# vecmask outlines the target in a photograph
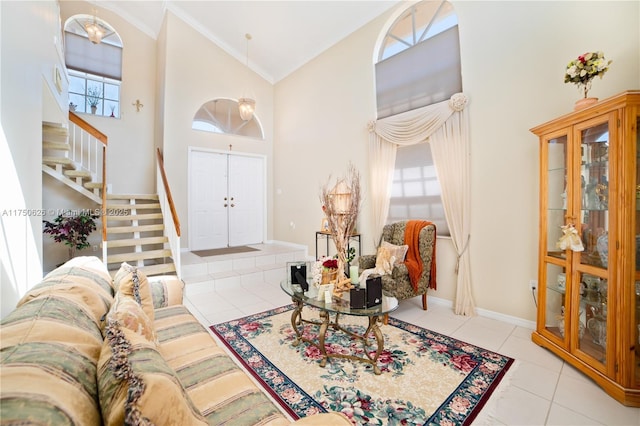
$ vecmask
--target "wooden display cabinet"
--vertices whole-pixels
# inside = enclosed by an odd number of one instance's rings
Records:
[[[640,406],[640,177],[640,137],[638,131],[640,123],[640,91],[627,91],[582,110],[572,112],[530,130],[540,138],[540,219],[537,326],[531,337],[535,343],[548,349],[591,378],[615,399],[628,406]],[[562,250],[557,247],[564,225],[574,225],[584,250]]]

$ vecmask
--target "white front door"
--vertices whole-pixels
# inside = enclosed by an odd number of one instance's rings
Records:
[[[230,200],[229,229],[229,246],[236,246],[259,243],[263,242],[263,217],[264,195],[264,162],[262,158],[236,155],[229,155],[229,196]]]
[[[264,228],[265,179],[264,158],[196,150],[191,150],[189,161],[189,234],[191,250],[201,250],[259,243],[263,242]]]
[[[224,199],[227,195],[227,155],[203,151],[192,151],[190,157],[190,205],[189,209],[190,223],[190,250],[200,250],[214,248],[226,247],[228,242],[228,212],[227,203]]]

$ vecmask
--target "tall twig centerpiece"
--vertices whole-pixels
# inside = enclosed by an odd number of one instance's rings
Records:
[[[328,221],[329,231],[336,247],[338,263],[338,269],[341,275],[345,274],[345,266],[347,263],[347,249],[349,238],[353,233],[355,228],[359,211],[361,200],[360,175],[354,166],[350,163],[346,176],[338,179],[332,187],[331,176],[321,191],[321,202]]]

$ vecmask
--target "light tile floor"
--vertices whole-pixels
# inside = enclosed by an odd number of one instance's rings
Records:
[[[531,330],[485,317],[466,317],[455,315],[451,308],[431,299],[428,311],[422,311],[420,297],[402,302],[392,316],[402,320],[515,358],[516,362],[491,399],[474,422],[475,425],[589,425],[640,426],[640,409],[627,407],[611,398],[589,379],[554,355],[531,342]],[[185,304],[205,327],[218,323],[289,304],[292,300],[279,288],[279,281],[285,277],[285,262],[303,259],[304,252],[292,251],[291,247],[267,244],[256,246],[262,250],[258,256],[255,252],[201,259],[189,252],[183,256],[183,266],[190,271],[191,277],[184,276],[187,287]],[[234,263],[244,269],[227,269]]]

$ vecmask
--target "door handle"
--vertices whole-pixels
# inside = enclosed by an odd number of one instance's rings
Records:
[[[227,207],[229,205],[225,203],[223,206],[223,207]]]
[[[231,207],[235,207],[235,203],[234,205],[232,202]]]

